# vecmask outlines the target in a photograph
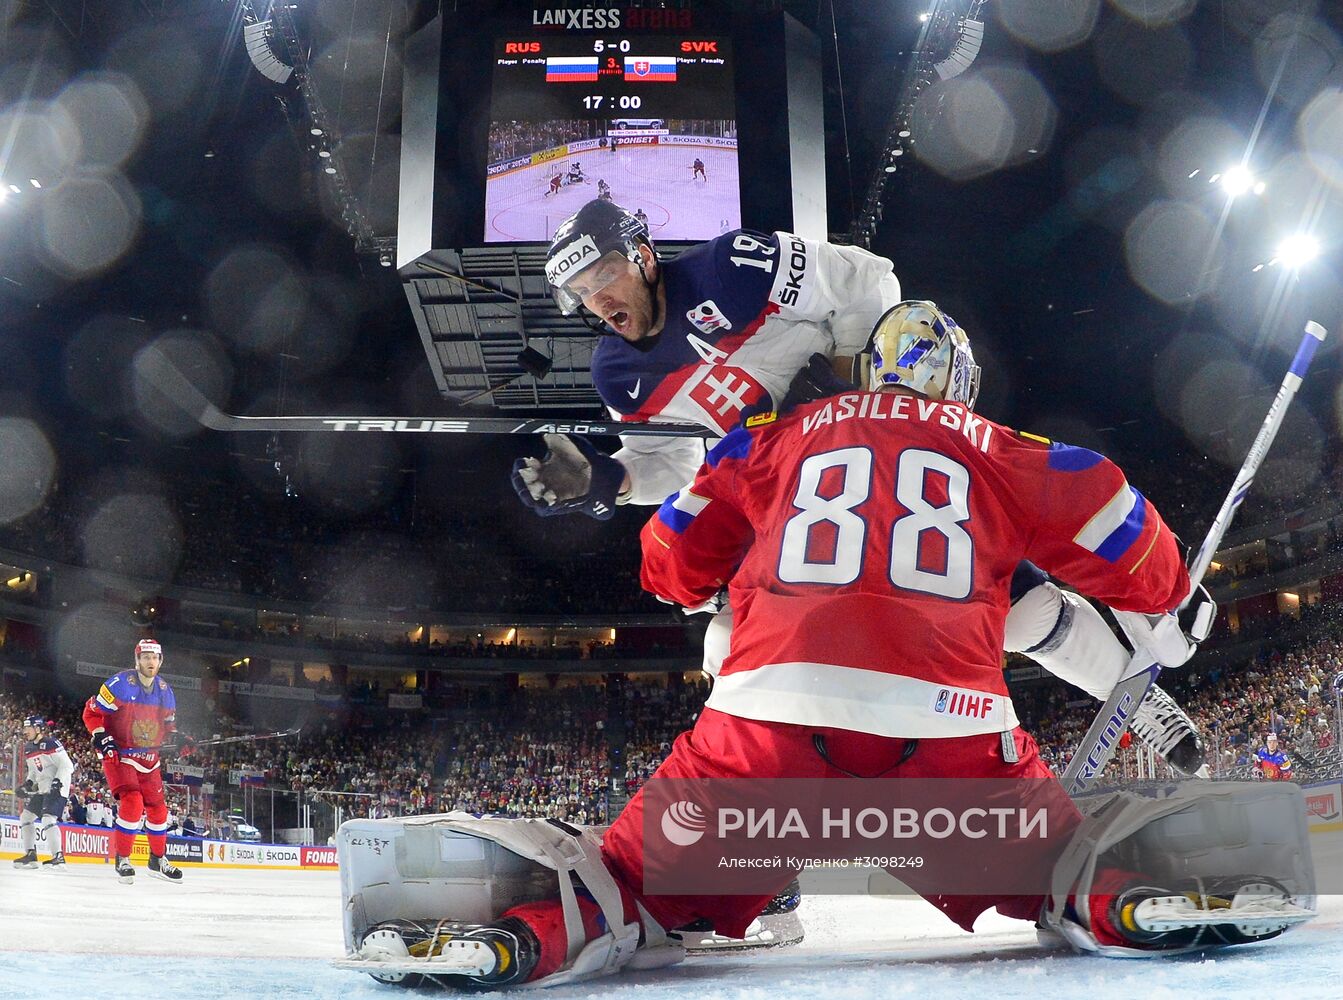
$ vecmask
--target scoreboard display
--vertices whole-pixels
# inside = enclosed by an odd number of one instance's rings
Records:
[[[645,218],[653,239],[673,245],[695,243],[739,227],[789,230],[817,237],[826,233],[824,147],[819,41],[780,10],[763,14],[716,0],[689,0],[674,8],[624,7],[616,0],[599,5],[579,0],[494,0],[483,10],[445,9],[408,37],[405,51],[397,263],[401,267],[436,249],[496,249],[547,243],[560,223],[591,199],[605,198]]]
[[[527,38],[510,35],[494,39],[487,156],[484,242],[548,241],[558,223],[591,198],[603,197],[645,216],[654,239],[701,240],[742,225],[732,39],[722,36],[606,32],[600,35]]]

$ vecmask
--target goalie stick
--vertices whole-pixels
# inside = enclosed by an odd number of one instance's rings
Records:
[[[531,435],[548,433],[587,435],[719,438],[723,432],[696,425],[669,423],[624,423],[616,421],[502,417],[463,415],[440,417],[326,416],[289,416],[267,417],[232,415],[219,410],[156,346],[144,351],[141,370],[167,398],[204,427],[220,432],[369,432],[455,434],[518,434]]]
[[[1120,679],[1079,744],[1061,780],[1069,794],[1075,796],[1087,790],[1111,759],[1122,736],[1162,669],[1129,632],[1134,652]],[[1326,337],[1325,327],[1309,320],[1293,361],[1231,487],[1189,567],[1191,590],[1179,607],[1184,607],[1200,583],[1238,507],[1247,495],[1259,468],[1283,421],[1285,413],[1303,378],[1319,345]]]

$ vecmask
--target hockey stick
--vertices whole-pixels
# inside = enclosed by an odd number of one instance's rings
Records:
[[[1087,790],[1111,759],[1136,710],[1163,668],[1135,641],[1134,653],[1116,685],[1078,746],[1061,780],[1068,793],[1075,796]],[[1180,606],[1185,607],[1199,585],[1239,506],[1245,497],[1319,345],[1326,338],[1326,330],[1319,323],[1306,322],[1303,336],[1293,361],[1234,481],[1189,567],[1191,590]]]
[[[372,432],[450,434],[562,434],[716,438],[723,435],[721,431],[697,425],[666,423],[624,423],[620,422],[477,416],[440,417],[308,416],[255,417],[228,414],[219,409],[157,348],[151,347],[142,356],[142,370],[173,403],[207,429],[225,432],[255,431],[266,432]]]
[[[249,743],[298,735],[301,730],[300,726],[292,729],[261,734],[251,734],[180,743],[165,746],[159,749],[163,752],[172,752],[179,751],[189,746],[193,749],[207,747],[244,743]]]

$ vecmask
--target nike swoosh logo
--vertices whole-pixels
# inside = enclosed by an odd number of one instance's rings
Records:
[[[628,394],[631,399],[636,399],[639,394],[642,380],[641,378],[636,381],[635,387],[631,390],[629,390]]]

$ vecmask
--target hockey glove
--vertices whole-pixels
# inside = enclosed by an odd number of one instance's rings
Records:
[[[103,730],[94,734],[92,741],[95,750],[105,759],[116,759],[119,749],[117,743],[110,733]]]
[[[38,787],[35,781],[28,779],[19,788],[17,794],[22,797],[30,797],[36,795],[38,791]]]
[[[63,782],[58,778],[54,778],[51,783],[49,793],[53,797],[61,797],[64,793],[64,789]]]
[[[857,387],[835,373],[829,359],[821,353],[813,353],[805,366],[793,379],[779,411],[786,412],[799,405],[847,392],[857,391]]]
[[[520,500],[540,516],[581,513],[598,520],[607,520],[613,515],[617,496],[625,476],[625,470],[621,463],[597,450],[583,438],[546,433],[547,454],[540,460],[530,457],[517,460],[513,465],[512,482]]]
[[[1156,616],[1127,612],[1116,612],[1116,616],[1131,641],[1145,649],[1158,664],[1168,668],[1181,666],[1192,656],[1200,643],[1208,638],[1216,615],[1217,607],[1206,588],[1200,585],[1192,595],[1187,605],[1177,612]]]

